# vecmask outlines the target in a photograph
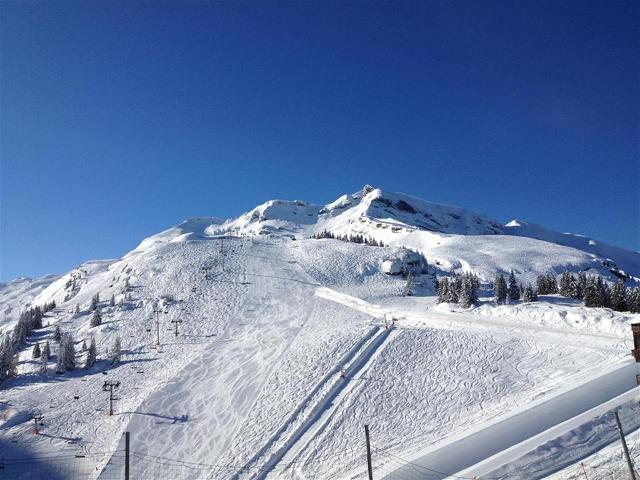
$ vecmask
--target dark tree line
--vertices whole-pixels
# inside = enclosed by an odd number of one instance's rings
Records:
[[[526,303],[537,301],[540,285],[546,290],[551,288],[552,283],[551,279],[547,276],[540,276],[537,280],[537,289],[530,284],[524,285],[518,282],[513,269],[506,280],[503,274],[498,274],[494,281],[494,299],[497,304],[505,304],[512,301],[521,300]]]
[[[586,307],[601,307],[610,308],[616,311],[628,311],[632,313],[640,313],[640,287],[632,288],[626,287],[622,279],[612,285],[607,282],[599,275],[587,275],[583,271],[576,275],[568,271],[564,271],[560,278],[559,285],[559,293],[563,296],[584,301]]]
[[[323,239],[327,238],[334,239],[346,242],[356,243],[361,244],[365,244],[371,246],[378,246],[382,247],[385,246],[382,241],[378,241],[375,239],[371,239],[360,234],[343,235],[339,234],[337,235],[332,232],[325,230],[321,231],[323,232],[315,233],[311,238],[319,239]]]
[[[438,303],[457,303],[466,309],[478,302],[477,291],[480,285],[479,279],[473,272],[465,272],[463,275],[452,273],[450,277],[445,277],[437,280]]]
[[[0,338],[0,384],[8,378],[17,376],[18,354],[18,349],[32,333],[34,329],[42,328],[42,322],[44,314],[54,309],[57,305],[53,301],[49,303],[45,303],[42,307],[38,306],[32,307],[21,313],[16,326],[12,331],[5,334]]]

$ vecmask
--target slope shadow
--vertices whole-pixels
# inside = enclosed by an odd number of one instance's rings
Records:
[[[82,470],[78,468],[78,461],[85,463],[85,459],[78,459],[71,455],[67,456],[57,455],[53,451],[50,455],[44,456],[39,456],[24,447],[0,439],[0,478],[20,480],[29,480],[37,478],[52,480],[62,480],[83,477],[73,477],[71,472],[78,472]]]

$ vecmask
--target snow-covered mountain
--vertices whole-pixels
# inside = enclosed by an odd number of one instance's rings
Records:
[[[271,200],[236,218],[225,220],[213,217],[189,219],[177,226],[146,239],[129,255],[141,252],[158,243],[217,237],[221,235],[273,235],[299,239],[304,239],[325,231],[337,235],[358,235],[390,245],[407,247],[419,252],[441,270],[473,271],[486,281],[492,279],[496,272],[508,272],[512,270],[523,275],[526,281],[533,281],[538,274],[552,272],[558,274],[565,270],[590,271],[612,278],[627,275],[640,279],[640,254],[574,234],[562,234],[520,221],[515,220],[503,225],[490,217],[457,207],[432,203],[405,194],[388,192],[366,185],[362,190],[350,195],[346,194],[326,205],[314,205],[303,201]]]
[[[285,478],[366,478],[362,433],[364,423],[372,429],[376,478],[410,475],[411,468],[430,469],[433,478],[444,478],[443,472],[493,477],[515,471],[523,478],[543,478],[608,445],[616,437],[605,433],[595,439],[588,432],[606,427],[605,406],[621,406],[626,429],[640,428],[634,390],[637,366],[630,357],[629,323],[640,321],[639,315],[583,306],[579,301],[545,295],[536,304],[493,305],[490,292],[481,293],[479,305],[470,309],[434,302],[434,278],[455,271],[474,271],[486,285],[499,272],[515,271],[521,282],[533,282],[538,274],[587,271],[615,280],[623,274],[640,277],[640,254],[517,222],[504,225],[482,214],[368,186],[323,206],[297,201],[271,200],[236,218],[196,217],[150,237],[120,259],[87,262],[62,275],[35,280],[22,279],[0,285],[0,329],[10,331],[23,308],[55,301],[57,305],[20,350],[19,376],[0,385],[0,458],[28,457],[52,478],[107,477],[117,465],[122,431],[133,432],[134,478]],[[54,375],[57,345],[51,338],[56,326],[74,336],[79,366],[85,361],[81,343],[96,340],[99,360],[95,366]],[[429,266],[415,273],[414,296],[401,297],[406,280],[399,275],[386,275],[384,265],[413,258],[409,248],[426,259]],[[39,359],[30,358],[33,344],[49,340],[54,350],[47,375],[41,375]],[[106,379],[120,382],[115,416],[106,415],[107,395],[101,388]],[[14,479],[27,474],[23,463],[4,462],[4,472]],[[91,302],[98,294],[103,324],[91,327]],[[32,435],[32,413],[45,414],[44,435]],[[113,366],[109,360],[116,337],[122,341],[123,361]],[[325,232],[385,246],[313,237]],[[554,461],[537,467],[551,449]],[[446,452],[456,450],[455,462]]]

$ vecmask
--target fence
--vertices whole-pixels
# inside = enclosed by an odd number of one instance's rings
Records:
[[[66,452],[30,458],[0,458],[0,480],[195,480],[227,480],[240,470],[240,465],[208,464],[168,458],[130,450],[121,449],[116,451],[81,454]],[[511,472],[497,477],[487,476],[475,477],[463,476],[450,472],[439,471],[424,465],[410,462],[388,450],[371,444],[372,474],[375,480],[528,480],[539,477],[532,475],[532,470]],[[549,477],[555,480],[627,480],[629,476],[622,456],[607,456],[597,455],[563,469]],[[338,453],[319,458],[323,464],[332,465],[332,458],[347,456],[357,468],[350,472],[338,472],[317,477],[318,480],[367,480],[367,456],[364,443],[361,450]],[[314,478],[310,472],[303,470],[304,475],[296,476],[294,461],[286,465],[286,472],[271,467],[267,472],[260,467],[248,468],[241,472],[240,478],[261,476],[268,473],[270,478]],[[640,453],[640,445],[636,444],[631,449],[634,457]]]

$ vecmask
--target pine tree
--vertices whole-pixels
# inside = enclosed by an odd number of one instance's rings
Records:
[[[102,324],[102,317],[100,308],[99,307],[94,310],[94,312],[90,322],[90,327],[96,327]]]
[[[50,345],[48,340],[47,340],[42,348],[41,357],[46,357],[47,361],[48,360],[51,354]]]
[[[595,277],[589,276],[587,279],[585,288],[584,297],[585,306],[590,307],[598,307],[602,306],[602,302],[600,297],[600,293],[597,286]]]
[[[402,291],[402,296],[411,296],[414,294],[413,291],[413,286],[414,280],[413,273],[411,269],[409,269],[407,275],[406,283],[405,284]]]
[[[558,292],[558,287],[556,278],[554,274],[550,273],[547,276],[547,284],[548,294],[557,294]]]
[[[467,308],[473,305],[478,301],[476,292],[478,283],[479,283],[477,278],[472,272],[467,272],[462,279],[461,289],[459,297],[459,303],[462,307]]]
[[[584,299],[585,291],[586,290],[587,276],[585,272],[580,272],[577,277],[576,282],[575,293],[574,298],[579,299]]]
[[[79,304],[76,304],[75,307],[74,311],[74,315],[77,316],[80,314],[80,309]]]
[[[535,291],[531,285],[527,283],[527,285],[522,292],[522,302],[524,303],[528,303],[533,302],[537,300],[537,295]]]
[[[95,340],[96,339],[92,338],[88,351],[86,359],[85,368],[90,368],[96,363],[97,355],[97,351],[96,347]]]
[[[110,300],[110,306],[113,307],[115,306],[115,297],[112,293]]]
[[[561,276],[559,284],[559,294],[565,297],[570,298],[574,296],[574,282],[573,275],[568,271],[564,271]]]
[[[96,310],[100,301],[99,292],[92,297],[91,302],[90,309],[92,310]]]
[[[494,299],[497,304],[503,304],[507,297],[507,285],[504,277],[501,273],[494,279]]]
[[[511,270],[508,281],[508,296],[510,300],[518,300],[520,297],[520,290],[516,280],[515,275],[513,270]]]
[[[121,359],[121,344],[120,337],[116,337],[111,355],[111,365],[114,366],[118,365]]]
[[[57,325],[56,325],[53,336],[53,340],[57,342],[58,343],[60,343],[62,336],[60,329],[61,328]]]
[[[640,313],[640,287],[635,287],[629,291],[628,296],[629,311],[632,313]]]
[[[48,355],[46,356],[42,355],[40,359],[39,366],[39,374],[44,375],[48,374],[47,373],[48,365],[48,359],[49,361]]]
[[[61,340],[56,368],[56,373],[61,374],[67,371],[74,370],[76,365],[75,354],[75,350],[73,337],[70,333],[66,333]]]
[[[32,358],[35,359],[40,358],[41,356],[41,349],[39,343],[40,342],[36,342],[32,352]]]
[[[537,276],[536,283],[537,289],[539,293],[544,295],[548,293],[549,293],[548,279],[547,275],[543,274]]]
[[[58,351],[58,352],[55,371],[56,374],[63,374],[66,372],[65,359],[66,352],[65,350],[61,345]]]
[[[83,352],[87,350],[86,341],[84,340],[83,339],[81,347],[81,351]]]
[[[627,290],[624,284],[624,280],[620,280],[615,283],[611,291],[611,309],[622,312],[627,310]]]
[[[447,303],[449,284],[449,278],[442,278],[437,281],[437,287],[438,303]]]

